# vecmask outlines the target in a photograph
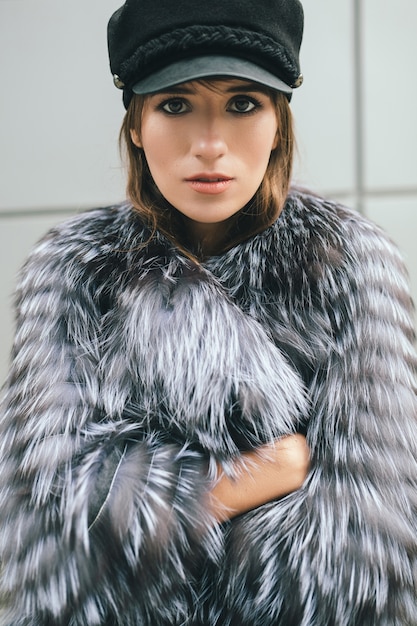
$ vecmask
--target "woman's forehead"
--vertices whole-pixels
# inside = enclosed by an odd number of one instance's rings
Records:
[[[230,94],[243,92],[257,92],[270,93],[271,89],[259,83],[236,77],[223,77],[210,77],[189,81],[168,87],[152,95],[165,94],[176,94],[180,95],[195,94],[203,89],[207,89],[221,93]]]

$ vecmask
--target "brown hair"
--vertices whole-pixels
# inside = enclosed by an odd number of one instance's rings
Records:
[[[228,228],[229,234],[224,245],[215,253],[220,253],[255,234],[262,231],[273,223],[282,211],[288,192],[291,178],[294,148],[294,138],[292,116],[288,101],[285,95],[271,90],[270,96],[276,108],[277,124],[277,148],[272,151],[270,159],[263,181],[249,204],[242,208],[230,222]],[[146,97],[135,95],[131,100],[124,118],[120,133],[120,146],[125,149],[128,170],[127,187],[127,195],[133,206],[153,231],[159,230],[190,258],[194,258],[195,251],[186,239],[184,224],[181,213],[166,201],[155,184],[149,170],[143,150],[137,147],[132,141],[130,132],[133,128],[139,135],[143,108]],[[206,83],[210,81],[199,81]]]

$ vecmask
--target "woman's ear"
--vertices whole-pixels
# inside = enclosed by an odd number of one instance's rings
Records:
[[[276,132],[273,143],[271,150],[272,151],[276,149],[278,145],[279,141],[278,132]]]
[[[143,147],[140,139],[139,135],[135,129],[130,129],[130,133],[131,139],[133,143],[136,147],[141,148]]]

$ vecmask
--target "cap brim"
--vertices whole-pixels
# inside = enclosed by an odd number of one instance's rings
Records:
[[[175,62],[139,81],[132,87],[132,91],[137,94],[144,95],[154,93],[182,83],[194,80],[217,77],[232,77],[255,82],[287,94],[292,94],[292,88],[270,72],[249,61],[233,57],[217,55],[196,57]]]

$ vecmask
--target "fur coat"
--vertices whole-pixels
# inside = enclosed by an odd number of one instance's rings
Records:
[[[404,267],[395,247],[377,228],[355,212],[300,191],[293,191],[274,226],[198,266],[185,258],[158,232],[151,234],[128,204],[86,212],[52,230],[35,248],[23,270],[17,292],[17,330],[1,414],[0,451],[0,528],[1,592],[8,608],[0,623],[9,626],[273,626],[416,626],[417,622],[417,414],[411,304]],[[232,475],[242,452],[294,431],[306,432],[311,452],[311,471],[302,489],[220,525],[213,522],[206,502],[216,462]]]

